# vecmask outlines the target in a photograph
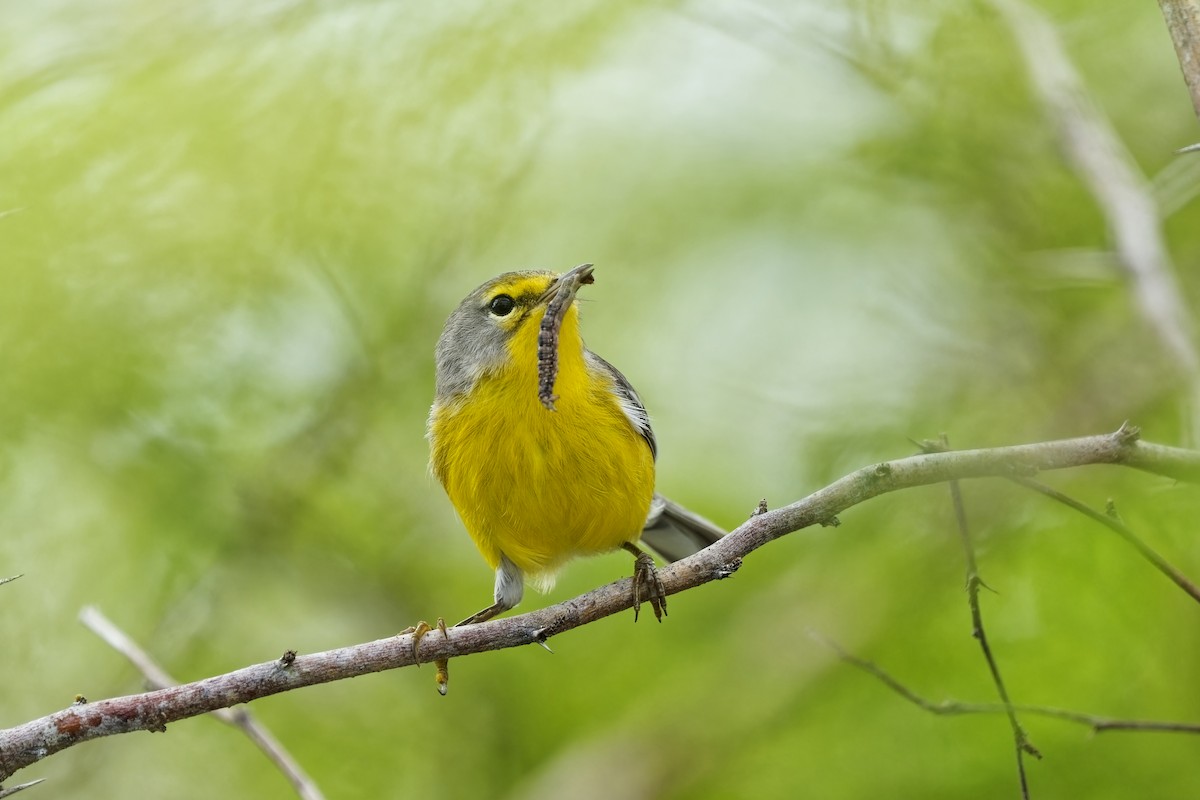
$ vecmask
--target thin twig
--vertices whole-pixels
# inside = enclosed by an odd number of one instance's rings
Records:
[[[175,680],[126,634],[113,623],[95,606],[86,606],[79,612],[79,621],[112,648],[125,657],[143,676],[150,687],[159,689],[177,685]]]
[[[990,0],[1007,23],[1023,55],[1032,83],[1059,135],[1063,151],[1104,215],[1115,246],[1118,263],[1123,267],[1132,285],[1136,306],[1190,384],[1189,429],[1194,432],[1200,423],[1200,355],[1194,342],[1194,324],[1181,292],[1162,232],[1161,218],[1149,183],[1118,136],[1112,124],[1090,98],[1055,29],[1044,13],[1022,0]]]
[[[969,529],[959,481],[951,479],[949,486],[966,564],[966,584],[970,612],[972,620],[972,633],[979,643],[998,695],[1005,710],[1013,735],[1017,767],[1022,798],[1029,799],[1029,791],[1024,759],[1026,752],[1040,759],[1042,754],[1031,743],[1015,712],[985,630],[979,598],[979,590],[983,583],[978,571],[974,545]],[[939,443],[941,451],[949,450],[949,439],[943,434]]]
[[[1114,531],[1137,550],[1139,554],[1195,600],[1200,603],[1200,590],[1197,586],[1144,541],[1115,515],[1115,508],[1108,514],[1104,514],[1041,482],[1023,477],[1015,477],[1010,480],[1020,485],[1040,493],[1074,509]]]
[[[298,795],[305,800],[323,800],[323,795],[315,783],[273,735],[244,709],[219,708],[210,712],[215,718],[240,730],[253,741],[274,765],[286,776]],[[134,665],[153,689],[164,689],[179,685],[157,662],[95,607],[87,606],[80,611],[79,618],[82,623]]]
[[[899,695],[913,704],[930,713],[947,716],[975,714],[1007,714],[1010,708],[1021,713],[1062,720],[1088,726],[1095,733],[1115,731],[1138,731],[1200,734],[1200,723],[1169,722],[1165,721],[1120,719],[1043,706],[1019,704],[1009,706],[999,703],[974,703],[946,700],[937,703],[921,696],[876,664],[848,652],[837,643],[815,631],[810,631],[810,636],[836,652],[840,659],[868,673]]]
[[[415,654],[409,634],[318,653],[284,657],[199,681],[140,694],[72,706],[0,732],[0,780],[65,748],[100,737],[141,730],[158,730],[177,721],[298,688],[416,664],[543,642],[552,637],[633,607],[632,579],[625,578],[553,606],[481,624],[448,629],[447,635],[425,636]],[[1136,428],[1124,425],[1115,433],[1016,446],[921,455],[873,464],[855,471],[795,503],[754,516],[719,541],[696,554],[661,568],[658,573],[666,595],[673,594],[732,575],[748,554],[796,530],[828,523],[847,509],[877,496],[909,488],[971,478],[1004,478],[1090,464],[1118,464],[1177,479],[1200,483],[1200,452],[1141,442]]]
[[[0,585],[2,585],[14,581],[19,578],[24,576],[22,574],[18,574],[16,575],[4,578],[0,578]]]
[[[0,800],[11,796],[19,792],[41,783],[46,779],[37,779],[19,785],[7,788],[0,788]]]

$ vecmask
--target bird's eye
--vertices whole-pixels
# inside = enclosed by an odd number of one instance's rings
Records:
[[[516,304],[512,297],[504,294],[500,294],[493,298],[490,302],[488,307],[491,313],[499,317],[508,316],[514,309]]]

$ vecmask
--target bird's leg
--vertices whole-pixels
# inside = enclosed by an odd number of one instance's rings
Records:
[[[482,623],[518,605],[523,597],[524,579],[523,571],[501,553],[500,561],[496,569],[494,591],[494,603],[458,623],[454,627]]]
[[[667,596],[660,580],[652,557],[632,542],[626,542],[621,546],[635,556],[635,566],[633,579],[635,623],[638,618],[641,603],[644,598],[651,606],[659,623],[667,613]]]
[[[455,624],[453,627],[457,627],[476,624],[487,621],[513,607],[500,602],[496,602],[491,605],[463,620]]]

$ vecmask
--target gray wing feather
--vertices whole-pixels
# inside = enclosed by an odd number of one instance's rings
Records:
[[[676,561],[697,552],[720,539],[725,534],[724,530],[711,521],[656,493],[653,497],[641,540],[668,561]],[[601,357],[590,351],[585,351],[585,357],[594,368],[608,373],[612,378],[620,407],[637,432],[643,437],[656,459],[657,445],[647,413],[635,389],[618,369]]]

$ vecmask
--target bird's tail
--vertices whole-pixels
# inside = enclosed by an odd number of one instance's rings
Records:
[[[711,521],[656,493],[653,497],[642,535],[641,540],[668,561],[677,561],[697,552],[720,539],[726,532]]]

